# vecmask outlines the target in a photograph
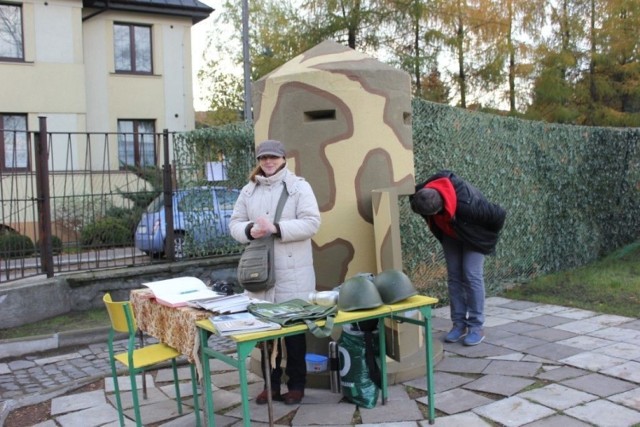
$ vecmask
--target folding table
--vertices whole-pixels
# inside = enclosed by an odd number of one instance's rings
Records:
[[[388,318],[401,322],[405,322],[422,326],[425,339],[426,355],[426,375],[428,400],[429,421],[432,425],[435,421],[433,364],[433,351],[431,325],[431,307],[439,300],[431,297],[416,295],[395,304],[386,305],[373,309],[347,312],[338,310],[334,326],[374,319],[378,319],[379,345],[379,352],[382,386],[382,403],[386,404],[387,394],[387,375],[385,329],[384,320]],[[217,359],[238,369],[241,391],[243,420],[245,426],[249,427],[251,423],[249,405],[247,373],[245,361],[253,349],[258,343],[300,333],[305,333],[308,329],[305,324],[290,326],[277,330],[233,335],[229,337],[235,342],[237,351],[235,356],[207,347],[208,333],[215,333],[215,329],[207,318],[196,322],[200,336],[201,354],[203,374],[204,392],[206,399],[207,422],[210,427],[215,427],[214,411],[210,368],[209,359]],[[406,311],[419,310],[423,318],[419,320],[405,315]],[[319,325],[323,324],[322,320]]]

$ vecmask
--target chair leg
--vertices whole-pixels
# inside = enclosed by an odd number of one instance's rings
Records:
[[[136,425],[138,427],[142,427],[142,422],[141,418],[139,401],[136,380],[136,374],[131,368],[129,372],[132,390],[132,397],[134,409]],[[145,371],[141,371],[141,375],[145,375]]]
[[[113,381],[114,383],[114,390],[116,401],[119,417],[120,426],[123,427],[125,426],[124,422],[124,418],[122,404],[121,400],[117,374],[115,363],[114,359],[111,356],[110,361]]]
[[[148,397],[147,390],[146,377],[144,374],[142,377],[143,398],[145,401]],[[145,346],[144,339],[144,334],[142,330],[138,330],[139,335],[139,339],[140,345],[139,343],[139,348],[143,348]]]
[[[194,364],[190,364],[191,381],[193,390],[194,406],[194,410],[196,417],[196,427],[201,427],[200,408],[199,401],[198,388],[197,377]]]
[[[178,408],[178,412],[180,415],[183,413],[181,396],[180,391],[180,386],[179,379],[177,371],[177,365],[175,357],[171,362],[173,371],[174,380],[174,384],[176,393],[176,397]]]

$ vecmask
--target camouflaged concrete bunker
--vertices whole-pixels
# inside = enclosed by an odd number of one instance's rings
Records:
[[[290,169],[310,182],[318,201],[322,217],[322,226],[313,240],[318,290],[329,290],[357,273],[396,267],[400,248],[392,249],[390,235],[393,224],[382,224],[384,238],[375,241],[373,220],[376,201],[372,203],[373,189],[392,189],[395,194],[412,194],[414,185],[414,172],[411,121],[411,90],[410,76],[369,56],[331,41],[325,41],[288,62],[254,84],[255,140],[276,139],[285,143]],[[395,257],[396,265],[386,260]]]
[[[383,63],[369,56],[331,41],[325,41],[291,60],[255,83],[253,89],[254,132],[256,142],[271,139],[281,140],[287,148],[288,168],[309,181],[317,198],[322,218],[320,230],[313,239],[314,261],[318,291],[329,290],[360,273],[375,273],[391,269],[403,269],[400,240],[398,196],[413,194],[415,182],[412,130],[411,81],[407,73]],[[425,343],[420,328],[386,320],[387,354],[400,363],[388,365],[390,384],[424,375]],[[440,344],[433,353],[441,357],[443,348]],[[312,346],[311,351],[320,350]]]

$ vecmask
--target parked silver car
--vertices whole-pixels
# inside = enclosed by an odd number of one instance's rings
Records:
[[[239,190],[216,186],[217,187],[197,187],[177,190],[173,194],[173,208],[174,250],[176,258],[183,258],[186,254],[187,245],[191,245],[200,252],[214,249],[228,243],[230,239],[228,225],[234,206],[239,194]],[[140,219],[135,234],[135,247],[148,254],[154,256],[162,255],[165,251],[166,229],[166,220],[164,204],[164,195],[160,194],[147,208]]]

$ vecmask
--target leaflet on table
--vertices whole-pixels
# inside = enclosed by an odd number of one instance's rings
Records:
[[[235,294],[233,295],[220,297],[211,299],[195,301],[193,304],[208,311],[215,313],[225,314],[226,313],[234,313],[246,311],[249,304],[256,302],[256,300],[247,296],[246,294]]]
[[[186,306],[188,301],[191,301],[221,297],[222,295],[210,289],[199,279],[195,277],[180,277],[170,279],[145,283],[143,285],[151,289],[158,303],[172,307]]]
[[[248,312],[240,312],[240,313],[212,316],[209,319],[212,323],[216,331],[217,335],[224,336],[253,332],[280,329],[281,327],[279,324],[262,320],[257,318]]]

